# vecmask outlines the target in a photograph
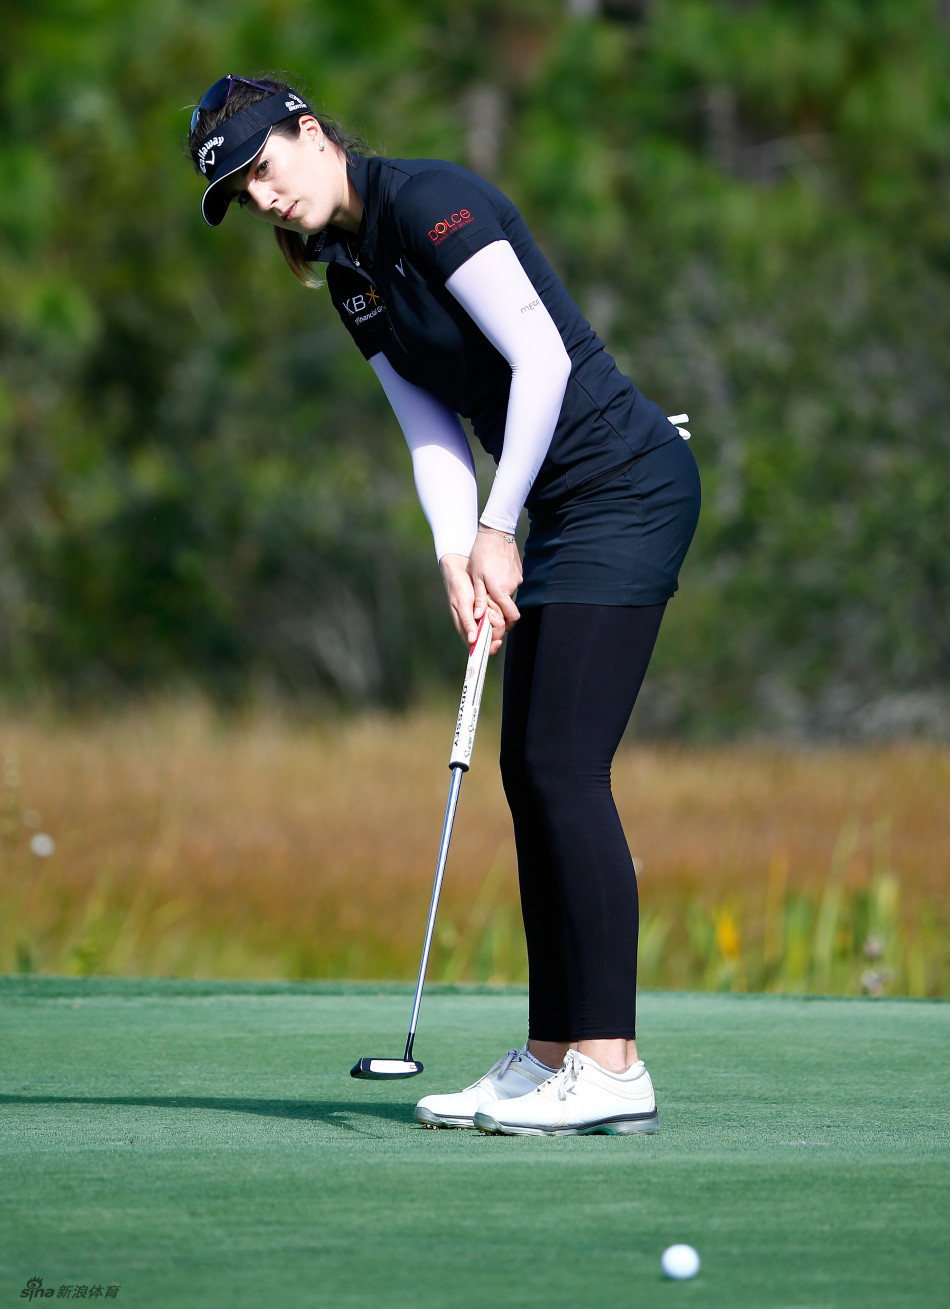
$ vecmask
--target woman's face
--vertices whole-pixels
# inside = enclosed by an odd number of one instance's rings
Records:
[[[244,174],[236,174],[234,197],[243,208],[265,222],[307,236],[321,232],[329,222],[346,230],[357,231],[362,212],[362,203],[348,176],[343,153],[325,138],[319,123],[312,115],[300,117],[299,136],[292,138],[272,132],[263,149]]]

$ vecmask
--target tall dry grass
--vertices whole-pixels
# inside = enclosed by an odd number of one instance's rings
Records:
[[[0,971],[188,976],[410,978],[415,974],[447,789],[453,705],[400,718],[367,717],[321,726],[267,714],[225,724],[200,705],[146,709],[96,723],[8,717],[0,722],[3,775],[0,821]],[[950,751],[931,746],[809,752],[760,747],[689,750],[670,747],[624,748],[614,766],[615,791],[641,877],[641,981],[655,986],[950,995],[947,842]],[[498,776],[492,715],[484,713],[472,769],[462,791],[429,976],[446,980],[523,981],[526,977],[510,825]],[[55,852],[44,856],[41,834],[55,840]]]

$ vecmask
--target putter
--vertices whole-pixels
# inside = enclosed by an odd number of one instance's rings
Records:
[[[477,628],[476,638],[470,648],[449,766],[452,773],[452,778],[444,820],[434,883],[406,1047],[402,1059],[363,1057],[351,1069],[351,1077],[365,1079],[386,1079],[411,1077],[423,1072],[423,1064],[413,1058],[413,1046],[432,937],[462,776],[469,768],[484,681],[488,663],[492,629],[487,609]]]

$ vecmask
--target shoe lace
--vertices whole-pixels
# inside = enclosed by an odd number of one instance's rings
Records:
[[[486,1075],[486,1078],[493,1077],[500,1077],[505,1074],[513,1061],[519,1055],[520,1051],[514,1048],[508,1050],[505,1056],[498,1060],[492,1067]]]
[[[580,1070],[580,1065],[576,1057],[576,1051],[568,1050],[561,1068],[556,1075],[557,1096],[560,1101],[566,1100],[568,1093],[572,1092],[577,1081]]]

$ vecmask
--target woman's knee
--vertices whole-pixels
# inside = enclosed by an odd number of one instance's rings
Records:
[[[592,757],[588,751],[578,748],[579,742],[560,742],[548,736],[534,737],[529,733],[524,752],[523,771],[525,782],[535,801],[544,810],[556,813],[558,809],[598,790],[610,790],[610,760]]]
[[[506,739],[503,733],[499,759],[501,778],[507,799],[512,807],[526,797],[530,796],[530,787],[527,772],[523,739],[514,742]]]

